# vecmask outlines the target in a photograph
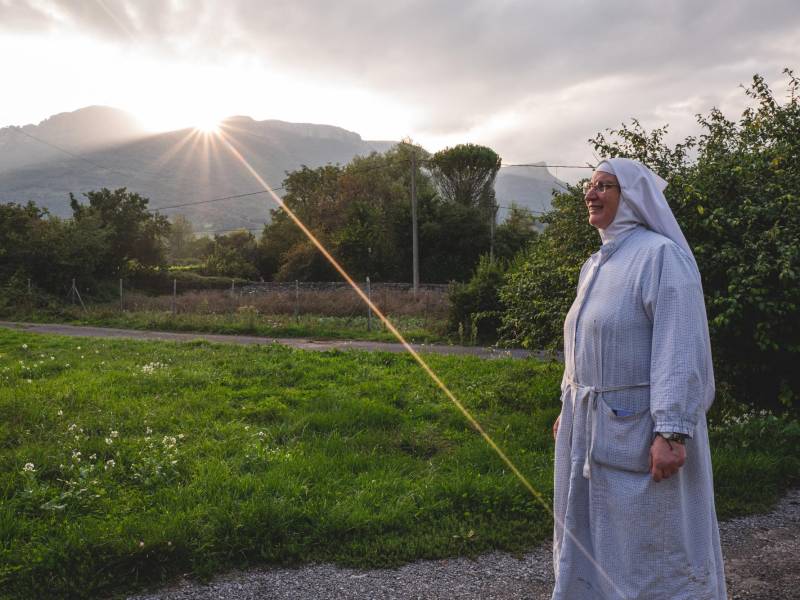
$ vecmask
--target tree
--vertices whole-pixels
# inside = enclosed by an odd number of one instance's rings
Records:
[[[171,226],[167,240],[167,247],[170,260],[182,259],[195,257],[196,246],[195,241],[195,236],[192,223],[185,215],[177,214],[172,219]]]
[[[108,237],[94,219],[86,219],[80,223],[53,217],[45,210],[30,202],[24,206],[13,204],[0,205],[0,279],[8,280],[15,276],[27,286],[27,278],[37,288],[54,293],[63,293],[71,284],[72,277],[87,283],[94,282],[100,261],[108,246]]]
[[[488,147],[472,144],[463,144],[437,152],[430,160],[431,172],[441,195],[445,200],[466,206],[487,206],[487,202],[492,202],[491,207],[494,208],[494,182],[501,163],[500,157]]]
[[[146,267],[154,267],[164,265],[164,239],[170,231],[170,224],[166,217],[148,212],[147,207],[148,199],[122,188],[112,191],[106,188],[96,191],[91,191],[84,194],[89,204],[81,204],[70,192],[70,203],[73,213],[73,219],[76,224],[92,224],[101,230],[106,237],[107,243],[98,266],[98,278],[117,277],[141,266]]]
[[[540,219],[546,226],[543,233],[534,239],[526,249],[515,257],[509,268],[505,284],[500,291],[500,297],[505,307],[500,330],[504,339],[527,348],[556,350],[561,348],[563,341],[563,321],[574,297],[581,265],[599,245],[598,233],[588,224],[582,193],[578,187],[568,187],[568,191],[555,194],[552,201],[552,210]]]
[[[258,278],[258,270],[256,266],[258,259],[258,246],[255,236],[247,230],[239,230],[223,235],[215,236],[211,251],[207,258],[202,272],[207,275],[244,278],[253,280]]]
[[[537,220],[529,211],[512,204],[508,218],[497,227],[495,234],[495,256],[500,259],[510,260],[531,242],[537,236]]]
[[[761,77],[756,75],[746,92],[753,102],[735,123],[716,109],[698,119],[703,134],[671,147],[665,143],[666,127],[647,132],[638,122],[599,134],[590,141],[601,156],[626,156],[646,163],[669,182],[665,195],[695,254],[702,276],[718,384],[719,395],[762,407],[793,404],[800,393],[800,372],[794,367],[800,357],[800,321],[796,317],[800,302],[800,173],[800,82],[788,68],[787,102],[780,103]],[[560,326],[574,293],[574,283],[579,266],[598,243],[596,234],[576,223],[569,223],[583,208],[575,188],[573,205],[565,194],[556,197],[547,230],[534,243],[527,256],[516,264],[502,295],[511,308],[503,319],[507,336],[532,346],[560,344]],[[536,312],[524,313],[523,304],[529,303]]]

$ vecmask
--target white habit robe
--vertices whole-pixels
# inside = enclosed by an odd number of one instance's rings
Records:
[[[701,282],[692,258],[672,240],[639,225],[603,245],[582,267],[577,295],[564,324],[565,371],[562,386],[562,410],[555,451],[554,534],[555,600],[718,600],[727,598],[713,492],[712,471],[705,413],[713,396],[707,324]],[[688,433],[686,462],[676,475],[656,483],[649,472],[649,450],[656,430]]]

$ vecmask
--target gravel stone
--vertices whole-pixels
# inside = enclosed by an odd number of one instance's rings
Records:
[[[545,543],[519,558],[500,552],[493,552],[474,559],[462,558],[418,561],[396,569],[365,570],[342,568],[327,564],[312,565],[294,569],[278,568],[255,569],[245,572],[231,572],[205,585],[184,579],[151,595],[130,596],[127,600],[338,600],[361,599],[414,600],[476,599],[487,600],[546,600],[550,598],[553,582],[551,544]],[[730,600],[800,600],[800,488],[788,493],[770,513],[728,520],[720,524],[720,528]]]

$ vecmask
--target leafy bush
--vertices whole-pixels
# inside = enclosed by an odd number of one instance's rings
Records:
[[[800,320],[796,317],[800,302],[800,183],[800,82],[788,68],[788,101],[779,103],[761,77],[756,76],[747,92],[756,105],[746,110],[736,124],[716,109],[698,118],[703,134],[670,148],[665,142],[666,127],[647,132],[636,122],[597,136],[591,141],[600,156],[633,158],[645,163],[670,182],[665,194],[695,254],[703,279],[718,385],[723,395],[757,407],[793,406],[800,392],[800,370],[794,368],[800,355]],[[509,308],[503,319],[503,335],[528,347],[561,346],[560,326],[571,302],[580,265],[600,243],[596,233],[587,225],[579,191],[575,188],[555,198],[553,211],[545,220],[550,226],[523,258],[515,263],[501,296]]]
[[[494,261],[484,254],[480,259],[474,274],[467,283],[453,283],[450,289],[450,312],[448,320],[448,328],[452,333],[457,331],[467,336],[474,342],[494,341],[497,337],[497,331],[502,313],[502,305],[498,292],[503,282],[505,267],[502,263]]]

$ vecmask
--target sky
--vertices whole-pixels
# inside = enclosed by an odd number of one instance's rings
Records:
[[[376,2],[372,0],[0,0],[0,51],[4,92],[0,101],[0,126],[37,123],[51,115],[91,105],[108,105],[128,110],[153,132],[210,124],[230,115],[336,125],[357,132],[365,139],[412,139],[432,151],[464,142],[486,144],[499,153],[505,164],[539,161],[582,165],[596,160],[588,138],[636,118],[647,128],[669,124],[672,142],[697,132],[695,115],[716,107],[735,119],[748,102],[740,85],[749,83],[755,73],[762,74],[780,95],[785,87],[784,66],[800,70],[800,3],[796,0],[671,0],[591,1],[432,0]]]

